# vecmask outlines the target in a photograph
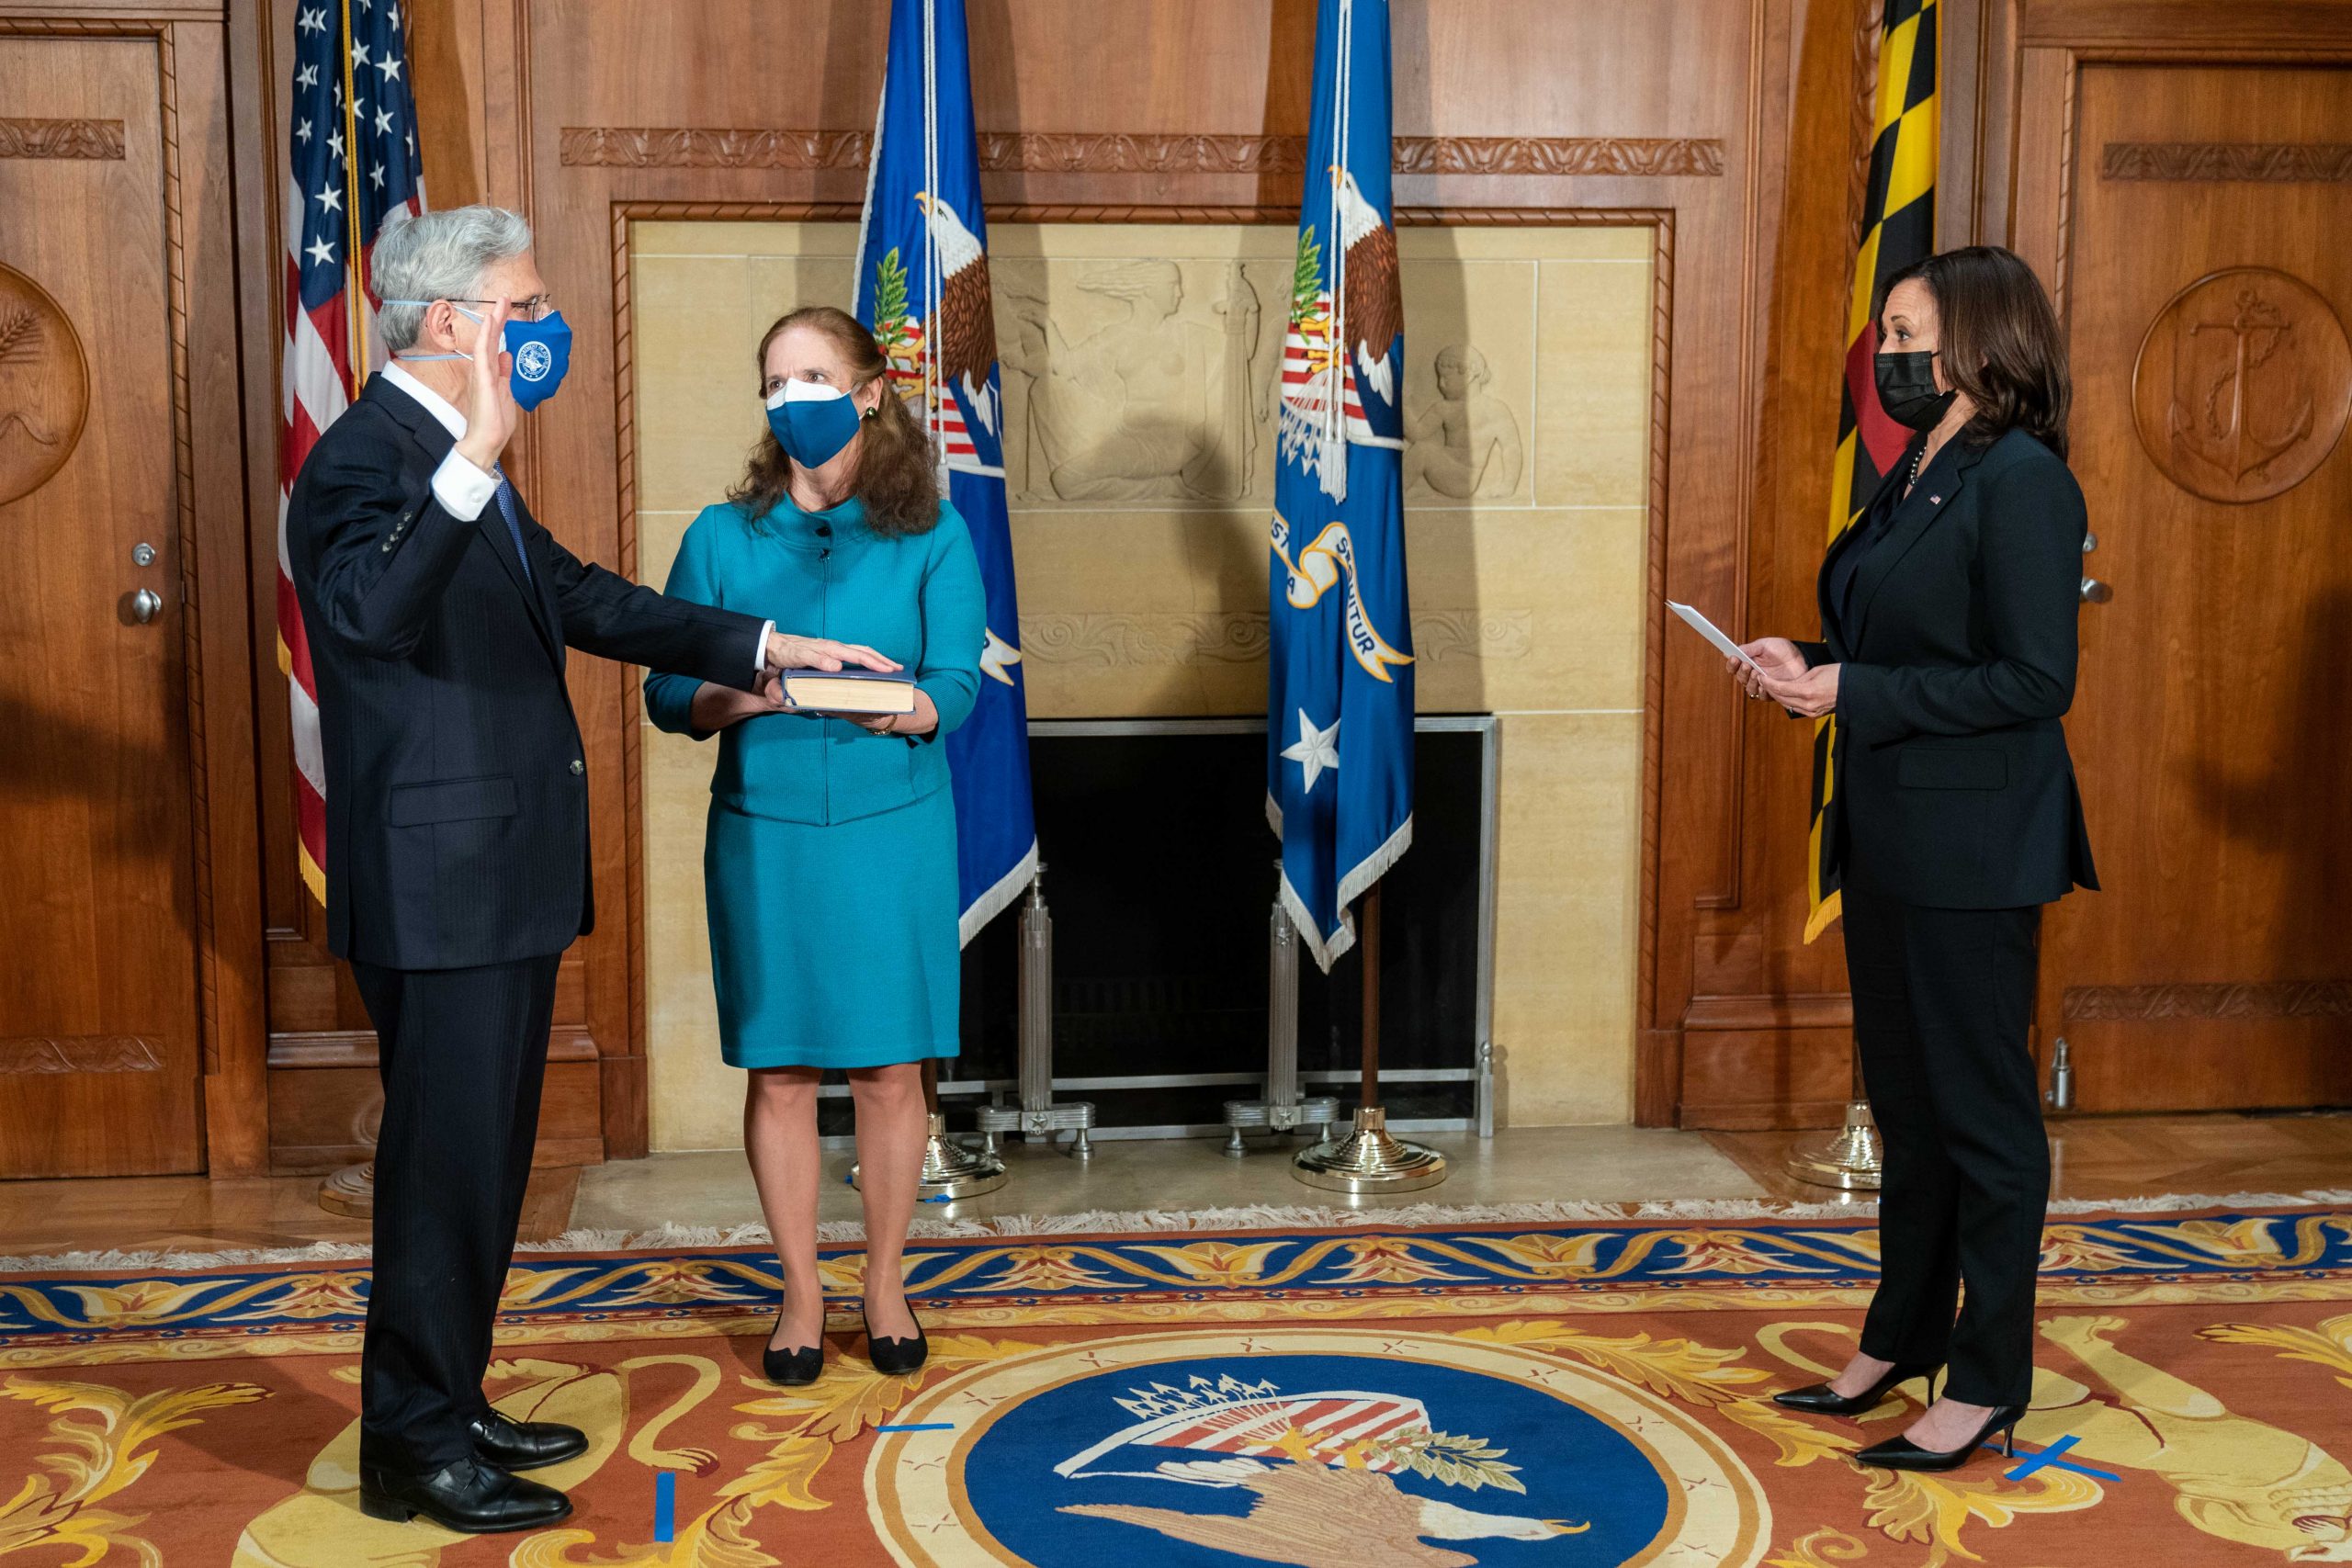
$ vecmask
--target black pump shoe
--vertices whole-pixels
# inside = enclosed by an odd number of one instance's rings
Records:
[[[1825,1382],[1773,1394],[1773,1403],[1783,1407],[1810,1413],[1854,1417],[1873,1408],[1897,1385],[1917,1377],[1931,1381],[1939,1365],[1931,1363],[1897,1363],[1863,1393],[1850,1396],[1838,1394],[1829,1383]]]
[[[1860,1464],[1892,1470],[1939,1472],[1956,1470],[1968,1461],[1995,1433],[2001,1433],[2003,1456],[2014,1457],[2014,1427],[2027,1411],[2025,1404],[1995,1406],[1976,1434],[1959,1449],[1944,1451],[1926,1450],[1899,1436],[1860,1450],[1854,1457]]]
[[[417,1475],[362,1466],[359,1494],[360,1510],[368,1517],[403,1524],[420,1515],[447,1529],[466,1533],[490,1533],[542,1529],[566,1519],[573,1510],[570,1499],[561,1492],[469,1457],[429,1475]]]
[[[867,1319],[865,1325],[870,1361],[876,1371],[890,1375],[900,1375],[918,1371],[925,1362],[928,1352],[927,1338],[918,1318],[915,1335],[911,1337],[891,1338],[876,1337]],[[914,1315],[910,1302],[908,1309],[910,1317]]]
[[[814,1383],[821,1377],[824,1349],[821,1317],[818,1342],[812,1346],[780,1351],[772,1345],[763,1348],[762,1359],[763,1372],[767,1381],[779,1386],[797,1387]],[[782,1326],[782,1313],[780,1308],[778,1326]]]
[[[823,1348],[821,1344],[783,1351],[770,1347],[763,1350],[762,1364],[763,1375],[772,1383],[786,1387],[805,1386],[818,1382],[822,1373]]]
[[[585,1434],[576,1427],[556,1423],[518,1423],[492,1407],[468,1424],[476,1456],[484,1462],[512,1472],[556,1465],[585,1452],[589,1445]]]

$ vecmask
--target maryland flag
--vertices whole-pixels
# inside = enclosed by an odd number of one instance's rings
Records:
[[[1887,0],[1878,61],[1873,141],[1849,313],[1843,395],[1827,539],[1831,545],[1861,515],[1913,435],[1883,412],[1878,399],[1872,364],[1881,342],[1873,309],[1887,278],[1932,253],[1934,235],[1934,186],[1938,150],[1937,69],[1939,6],[1936,0]],[[1804,940],[1814,941],[1841,912],[1827,813],[1835,776],[1831,763],[1837,739],[1834,715],[1819,719],[1815,738],[1809,865],[1810,910]]]

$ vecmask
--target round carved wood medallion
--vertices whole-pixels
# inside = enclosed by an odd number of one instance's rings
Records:
[[[78,441],[87,411],[88,378],[85,359],[77,335],[62,309],[36,282],[17,270],[0,264],[0,504],[10,502],[40,487],[60,469]]]
[[[2282,494],[2307,478],[2330,456],[2352,414],[2352,344],[2326,299],[2303,281],[2274,269],[2243,266],[2214,273],[2180,290],[2157,315],[2143,339],[2133,372],[2134,413],[2141,442],[2160,470],[2191,494],[2223,503],[2249,503]]]

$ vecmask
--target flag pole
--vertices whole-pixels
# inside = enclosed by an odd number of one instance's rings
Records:
[[[364,237],[357,172],[359,146],[356,103],[355,59],[356,45],[352,23],[350,0],[344,0],[341,6],[344,46],[343,56],[346,225],[347,242],[346,259],[350,284],[345,292],[351,335],[351,389],[354,396],[366,384],[370,367],[367,339],[367,322],[371,311],[367,296]]]
[[[357,178],[358,146],[354,66],[355,45],[350,0],[341,0],[343,101],[345,143],[346,269],[349,281],[345,288],[346,321],[351,343],[349,394],[355,400],[369,372],[366,324],[371,310],[366,296],[362,220]],[[322,1209],[346,1218],[363,1219],[371,1217],[376,1195],[373,1157],[334,1171],[322,1180],[315,1200]]]
[[[1383,882],[1374,882],[1363,897],[1357,948],[1362,966],[1361,1102],[1349,1135],[1327,1141],[1300,1152],[1294,1160],[1294,1175],[1306,1185],[1356,1195],[1408,1191],[1438,1185],[1447,1177],[1446,1157],[1433,1148],[1399,1140],[1387,1131],[1379,1082],[1380,1012],[1378,986],[1382,943]]]

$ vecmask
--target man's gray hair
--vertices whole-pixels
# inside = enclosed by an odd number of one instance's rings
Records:
[[[492,206],[477,205],[410,216],[395,213],[381,228],[374,250],[372,280],[380,299],[433,301],[444,299],[479,299],[481,295],[481,276],[491,265],[530,251],[534,241],[527,221],[517,212]],[[379,333],[389,352],[402,352],[413,346],[422,332],[424,306],[386,303],[378,316]]]

